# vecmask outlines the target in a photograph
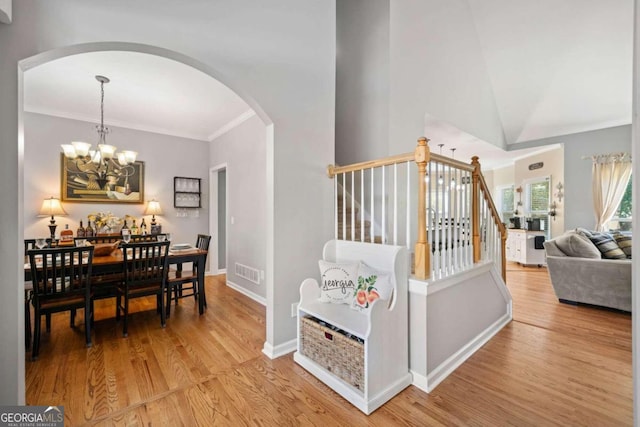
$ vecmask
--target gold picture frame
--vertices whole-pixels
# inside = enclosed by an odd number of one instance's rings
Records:
[[[79,165],[77,160],[67,158],[61,152],[61,200],[65,202],[90,203],[118,203],[140,204],[144,203],[144,161],[137,161],[130,165],[121,168],[114,160],[110,165],[110,174],[101,189],[101,183],[96,174],[92,172],[90,162],[82,160]]]

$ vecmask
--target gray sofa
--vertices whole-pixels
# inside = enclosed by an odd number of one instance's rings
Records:
[[[631,312],[631,259],[603,259],[599,250],[586,236],[574,231],[569,231],[554,239],[544,242],[548,270],[555,293],[561,302],[572,303],[584,303]]]

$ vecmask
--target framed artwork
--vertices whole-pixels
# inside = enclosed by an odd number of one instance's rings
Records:
[[[140,204],[144,203],[144,162],[138,161],[126,166],[121,166],[116,160],[102,161],[97,164],[92,162],[89,158],[70,159],[61,154],[61,200],[65,202],[108,203],[133,203]]]

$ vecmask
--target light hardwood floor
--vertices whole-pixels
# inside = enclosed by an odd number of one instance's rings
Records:
[[[545,268],[523,268],[510,263],[507,282],[514,299],[514,320],[429,395],[411,386],[368,417],[364,415],[293,362],[291,354],[273,361],[261,354],[265,330],[265,308],[224,285],[225,276],[207,277],[208,311],[198,317],[193,299],[183,299],[162,330],[152,300],[135,302],[127,339],[121,337],[121,327],[113,320],[113,301],[98,301],[93,348],[85,348],[80,314],[75,330],[68,327],[68,315],[55,315],[51,334],[43,333],[40,359],[26,362],[27,403],[31,405],[64,405],[67,426],[92,425],[264,425],[371,426],[502,425],[532,426],[553,425],[571,426],[584,425],[611,426],[632,425],[631,317],[627,314],[562,304],[556,301]]]

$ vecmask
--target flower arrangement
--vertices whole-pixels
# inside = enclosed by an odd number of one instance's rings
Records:
[[[117,228],[123,224],[123,219],[116,216],[110,212],[99,212],[95,213],[88,214],[88,219],[93,222],[97,229],[102,229],[108,232],[116,228]]]

